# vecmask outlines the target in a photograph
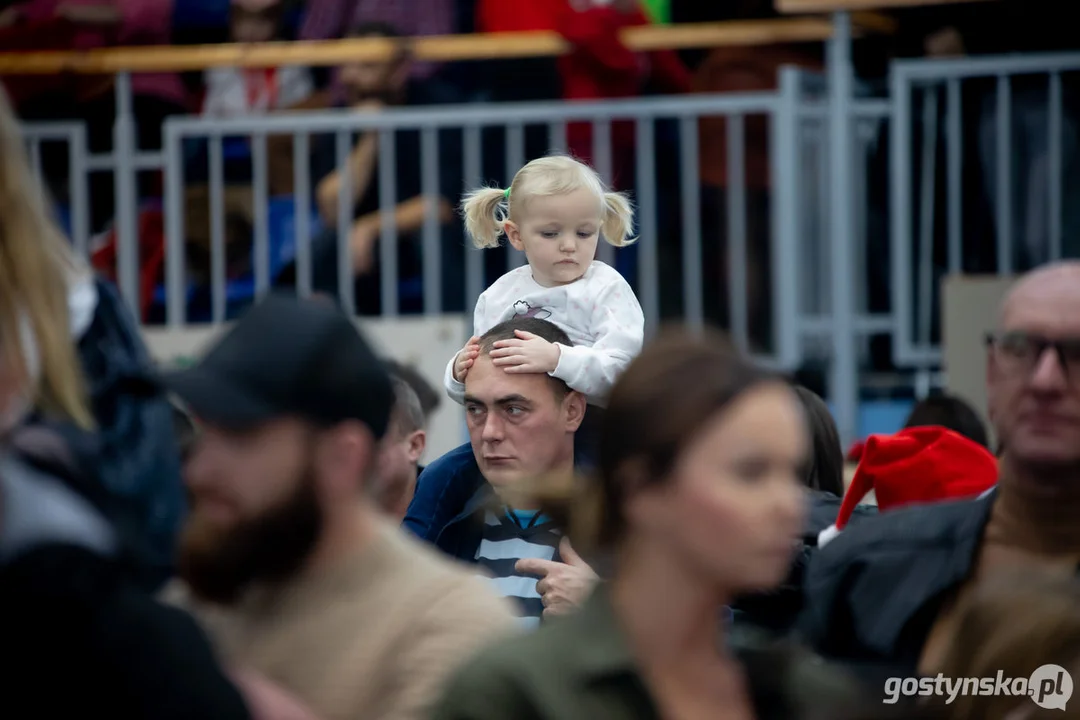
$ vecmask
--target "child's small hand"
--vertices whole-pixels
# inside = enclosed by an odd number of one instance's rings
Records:
[[[516,330],[517,339],[501,340],[494,343],[494,348],[490,353],[494,365],[502,367],[509,373],[548,373],[556,370],[560,357],[560,350],[558,346],[526,331]]]
[[[479,354],[479,338],[473,335],[463,348],[457,355],[454,362],[453,377],[458,382],[464,382],[466,376],[469,368],[471,368],[476,358]]]

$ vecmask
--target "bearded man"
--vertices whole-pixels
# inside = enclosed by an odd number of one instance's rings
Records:
[[[184,400],[202,425],[199,438],[184,472],[192,507],[182,538],[178,567],[183,586],[172,595],[203,621],[224,660],[241,672],[254,672],[307,704],[319,718],[426,718],[447,676],[477,648],[514,626],[509,608],[483,582],[410,538],[382,513],[370,496],[380,440],[387,430],[395,396],[389,374],[349,318],[327,303],[271,296],[243,317],[197,366],[169,377],[168,385]]]

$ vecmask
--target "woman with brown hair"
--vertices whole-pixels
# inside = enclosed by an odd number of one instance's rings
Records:
[[[575,501],[574,508],[595,507],[599,514],[583,522],[581,513],[571,513],[573,545],[609,556],[612,571],[579,612],[549,624],[532,634],[490,649],[458,675],[435,715],[439,720],[671,718],[843,718],[863,705],[847,680],[792,649],[732,648],[720,609],[739,594],[773,588],[786,576],[806,519],[803,474],[810,449],[806,421],[800,402],[786,382],[746,364],[720,335],[673,330],[646,346],[613,387],[599,442],[598,475],[593,502]]]

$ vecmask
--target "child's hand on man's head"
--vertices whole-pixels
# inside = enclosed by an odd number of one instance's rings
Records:
[[[458,382],[464,382],[466,376],[469,368],[471,368],[479,354],[480,349],[478,337],[472,336],[455,358],[453,373],[454,379]]]
[[[516,330],[514,339],[496,341],[490,354],[493,364],[510,373],[550,373],[556,369],[561,353],[559,346],[526,331]]]

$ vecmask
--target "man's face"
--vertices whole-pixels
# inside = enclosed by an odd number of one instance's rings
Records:
[[[999,440],[1009,456],[1021,462],[1054,466],[1080,464],[1080,375],[1077,348],[1080,343],[1080,273],[1056,272],[1024,282],[1013,291],[1004,307],[998,341],[990,351],[988,359],[988,398],[991,418]],[[1043,349],[1047,341],[1061,342],[1069,349],[1064,359],[1051,348]]]
[[[488,355],[482,353],[468,372],[465,383],[465,405],[472,448],[482,474],[496,488],[513,486],[524,480],[534,480],[556,470],[573,456],[573,434],[578,428],[584,415],[585,403],[580,393],[572,392],[558,399],[552,379],[542,374],[511,374],[495,366]]]
[[[417,477],[417,465],[426,445],[426,435],[424,430],[406,431],[396,422],[381,443],[377,459],[374,491],[376,503],[385,513],[399,520],[403,520],[414,493]]]
[[[239,43],[255,43],[268,42],[276,40],[280,14],[280,8],[276,6],[257,10],[252,10],[239,6],[233,6],[231,13],[230,23],[232,40]]]
[[[247,586],[256,581],[283,580],[293,575],[310,555],[321,533],[324,515],[318,500],[314,462],[314,438],[298,421],[275,420],[253,431],[238,433],[206,427],[184,470],[192,507],[181,537],[179,573],[196,595],[208,601],[226,604],[235,601]]]
[[[402,57],[388,60],[359,61],[342,65],[339,70],[339,77],[351,105],[373,100],[377,100],[389,103],[394,101],[400,94],[403,89],[408,76],[409,65]]]

